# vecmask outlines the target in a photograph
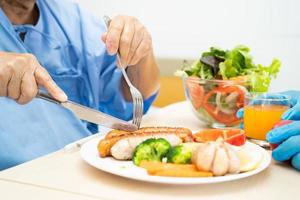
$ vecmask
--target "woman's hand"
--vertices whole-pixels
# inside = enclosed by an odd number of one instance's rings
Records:
[[[60,101],[66,101],[67,97],[65,93],[57,86],[50,76],[46,70],[42,67],[34,56],[30,54],[20,54],[16,53],[0,52],[0,96],[7,97],[13,99],[20,104],[25,104],[32,100],[36,95],[40,86],[44,87],[54,98]]]
[[[130,16],[117,16],[112,19],[108,28],[108,31],[103,34],[102,37],[103,42],[106,44],[107,50],[110,55],[114,55],[119,51],[122,63],[125,66],[123,67],[135,65],[144,58],[152,54],[152,40],[150,35],[146,28],[135,18]]]

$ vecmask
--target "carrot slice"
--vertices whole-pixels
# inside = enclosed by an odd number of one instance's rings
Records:
[[[147,169],[148,174],[156,176],[160,176],[179,177],[208,177],[212,176],[212,173],[210,172],[198,171],[195,165],[191,164],[179,164],[167,163],[148,161],[142,161],[140,165],[140,167]]]
[[[199,171],[185,170],[176,170],[172,169],[174,170],[167,170],[157,171],[153,173],[147,172],[151,175],[158,176],[177,177],[212,177],[212,173],[210,172]]]

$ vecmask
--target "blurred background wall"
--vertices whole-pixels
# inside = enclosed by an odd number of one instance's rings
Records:
[[[279,91],[291,89],[300,89],[300,0],[75,0],[84,7],[100,17],[105,14],[112,16],[119,14],[133,15],[139,18],[152,34],[155,52],[158,59],[163,77],[169,80],[175,70],[180,67],[183,59],[193,60],[198,58],[202,52],[212,46],[216,46],[224,48],[231,48],[238,44],[244,44],[250,47],[254,58],[257,63],[268,65],[274,56],[282,60],[282,68],[280,74],[277,79],[272,82],[271,87],[271,91]],[[168,88],[162,88],[165,92],[172,92],[172,87],[168,86]],[[169,85],[179,84],[172,79],[172,83],[167,81]],[[178,95],[176,92],[167,95]],[[174,91],[179,90],[175,86]]]

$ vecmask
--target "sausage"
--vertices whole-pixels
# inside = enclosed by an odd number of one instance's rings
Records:
[[[98,145],[98,151],[100,156],[102,157],[106,157],[111,155],[111,149],[114,145],[114,144],[123,139],[132,138],[143,136],[150,136],[154,138],[155,138],[155,135],[175,135],[179,137],[182,141],[183,142],[188,142],[192,141],[192,133],[189,129],[185,128],[162,127],[161,127],[145,127],[133,132],[129,132],[117,130],[113,130],[108,133],[105,137],[105,138],[100,141]]]

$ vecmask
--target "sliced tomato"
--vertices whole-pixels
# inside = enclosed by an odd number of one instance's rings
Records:
[[[241,108],[243,107],[244,103],[244,98],[247,91],[243,86],[235,85],[220,85],[220,86],[212,90],[205,95],[204,100],[203,106],[205,109],[217,122],[222,123],[228,126],[238,124],[239,120],[236,116],[236,112]],[[218,105],[218,96],[231,98],[229,97],[232,95],[234,95],[236,99],[236,104],[235,102],[234,108],[231,108],[231,112],[225,112],[224,110],[220,109],[220,105]]]
[[[192,103],[195,109],[197,110],[202,107],[204,96],[205,91],[204,90],[203,86],[199,85],[200,84],[192,80],[187,79],[187,85],[189,89],[189,93],[192,101]]]
[[[244,145],[246,141],[246,138],[245,133],[243,130],[239,129],[206,129],[192,135],[195,142],[204,142],[215,141],[220,138],[221,139],[222,139],[226,142],[232,145],[239,146]]]

